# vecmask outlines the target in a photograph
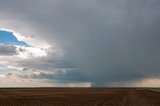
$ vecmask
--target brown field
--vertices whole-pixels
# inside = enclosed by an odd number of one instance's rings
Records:
[[[144,88],[1,88],[0,91],[0,105],[5,106],[31,106],[58,106],[160,106],[160,93],[153,92],[148,90]]]

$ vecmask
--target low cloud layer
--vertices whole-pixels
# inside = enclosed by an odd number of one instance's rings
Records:
[[[80,81],[92,82],[94,86],[107,86],[107,82],[111,85],[116,82],[120,82],[124,83],[128,81],[137,81],[151,77],[158,78],[160,75],[160,50],[159,46],[160,22],[160,1],[158,0],[110,0],[99,0],[101,1],[93,0],[82,0],[78,1],[68,0],[31,0],[23,1],[25,0],[3,0],[0,4],[0,13],[1,17],[0,22],[1,23],[0,27],[14,30],[20,33],[24,38],[23,40],[40,48],[52,48],[52,52],[47,57],[35,60],[33,67],[30,60],[21,61],[16,65],[38,69],[43,69],[40,67],[44,65],[43,70],[48,69],[49,67],[54,65],[55,58],[64,62],[60,62],[64,65],[69,68],[75,67],[77,68]],[[70,67],[69,64],[73,67]],[[40,60],[44,60],[44,62]]]
[[[0,44],[0,56],[9,55],[16,55],[18,53],[16,51],[17,47],[13,45],[8,45]]]

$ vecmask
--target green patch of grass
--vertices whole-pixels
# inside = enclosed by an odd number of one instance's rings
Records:
[[[146,89],[154,92],[156,92],[160,93],[160,88],[149,88],[151,89]]]

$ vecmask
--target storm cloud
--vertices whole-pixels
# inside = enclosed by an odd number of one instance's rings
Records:
[[[158,0],[98,0],[82,0],[78,1],[70,0],[28,0],[0,0],[0,15],[2,15],[1,20],[2,25],[0,27],[4,27],[10,29],[12,29],[20,33],[24,36],[32,36],[36,39],[37,38],[46,42],[53,47],[55,45],[61,49],[64,53],[63,58],[68,60],[70,62],[67,64],[76,64],[80,74],[87,81],[94,82],[95,86],[99,86],[99,82],[103,86],[107,85],[106,82],[112,83],[120,81],[124,82],[129,81],[152,77],[157,78],[160,74],[160,49],[159,44],[160,36],[160,1]]]

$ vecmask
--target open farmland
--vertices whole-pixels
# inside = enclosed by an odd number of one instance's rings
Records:
[[[147,90],[155,92],[160,93],[160,88],[151,88]]]
[[[0,89],[0,105],[4,105],[19,106],[19,105],[26,106],[30,105],[39,106],[44,106],[42,105],[51,106],[100,106],[160,106],[160,94],[158,93],[152,92],[142,88],[20,88],[5,88],[7,89],[4,88]]]

